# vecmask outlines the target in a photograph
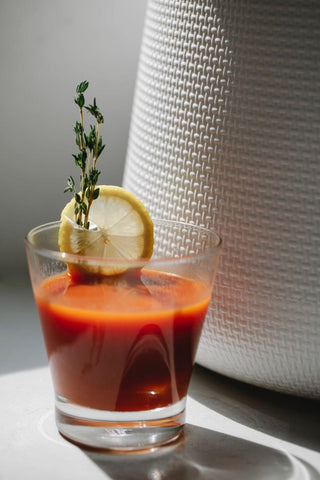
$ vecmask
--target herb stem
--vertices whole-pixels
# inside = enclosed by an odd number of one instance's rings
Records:
[[[80,134],[80,142],[79,149],[82,153],[85,149],[84,128],[84,120],[83,109],[81,106],[79,108],[80,112],[81,133]],[[81,171],[81,201],[82,205],[85,199],[85,169],[83,163],[85,162],[82,162]],[[83,210],[84,209],[80,208],[77,217],[75,214],[76,223],[80,225],[82,225],[82,216]]]
[[[92,155],[92,150],[90,150],[89,153],[87,165],[86,171],[86,175],[89,175],[90,168],[93,154]]]

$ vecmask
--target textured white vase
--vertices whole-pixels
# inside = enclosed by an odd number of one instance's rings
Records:
[[[320,398],[320,136],[320,3],[316,1],[301,2],[295,1],[262,2],[210,0],[197,1],[149,0],[141,50],[123,185],[143,199],[153,217],[183,220],[216,229],[224,239],[224,249],[211,308],[207,318],[197,357],[198,363],[225,375],[263,387],[314,398]]]

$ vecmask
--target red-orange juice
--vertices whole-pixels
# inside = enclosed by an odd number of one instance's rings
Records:
[[[200,282],[171,274],[154,271],[144,271],[124,274],[115,278],[106,277],[103,281],[91,277],[73,278],[67,274],[56,276],[42,283],[35,293],[56,393],[68,401],[82,406],[110,411],[135,411],[159,408],[177,402],[186,396],[202,326],[209,303],[211,291]]]

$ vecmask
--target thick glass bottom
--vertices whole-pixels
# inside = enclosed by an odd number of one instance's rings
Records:
[[[120,412],[97,410],[72,404],[58,395],[56,399],[56,421],[59,432],[67,439],[79,446],[118,453],[130,453],[141,452],[165,446],[177,440],[181,434],[185,420],[185,398],[174,404],[166,407],[150,410],[130,412]]]

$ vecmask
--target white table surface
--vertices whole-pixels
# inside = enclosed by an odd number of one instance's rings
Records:
[[[239,480],[320,480],[320,402],[292,397],[261,389],[232,380],[199,367],[195,367],[187,403],[187,422],[184,439],[175,447],[147,455],[124,456],[101,454],[83,450],[69,443],[60,436],[55,427],[52,386],[36,312],[31,292],[25,285],[9,285],[0,282],[0,395],[1,400],[0,419],[0,480],[37,479],[144,480],[195,480],[199,479],[222,480],[234,479]]]

